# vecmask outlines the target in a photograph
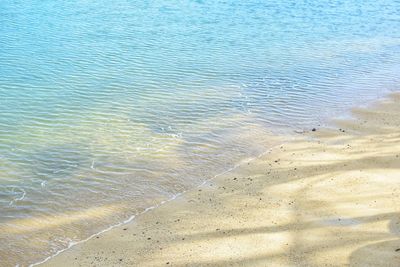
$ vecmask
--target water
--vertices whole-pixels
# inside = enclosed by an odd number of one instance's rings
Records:
[[[42,260],[73,242],[81,240],[196,185],[232,167],[241,160],[256,156],[275,143],[274,135],[324,124],[333,116],[343,116],[351,106],[366,103],[400,87],[400,2],[395,0],[369,1],[255,1],[202,1],[176,0],[130,1],[0,0],[0,266],[24,265]]]

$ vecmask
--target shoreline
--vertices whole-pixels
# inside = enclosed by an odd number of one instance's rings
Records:
[[[169,201],[125,224],[98,235],[85,242],[81,242],[51,258],[39,266],[57,266],[120,265],[163,266],[167,265],[182,266],[193,264],[214,266],[230,264],[258,265],[267,262],[279,265],[302,264],[304,259],[301,255],[289,253],[293,249],[282,243],[292,239],[284,235],[302,232],[293,225],[284,216],[289,214],[296,201],[287,202],[285,197],[281,197],[278,202],[271,201],[265,203],[264,199],[269,199],[271,195],[260,192],[259,187],[275,186],[275,179],[279,180],[279,184],[290,186],[270,193],[291,193],[290,187],[298,188],[307,182],[308,176],[317,176],[321,173],[304,163],[304,156],[300,159],[295,155],[290,155],[289,151],[303,151],[317,153],[322,157],[320,164],[316,169],[323,168],[327,161],[340,161],[349,157],[346,150],[351,149],[346,145],[344,154],[326,152],[336,149],[337,143],[350,142],[359,143],[369,131],[392,135],[397,133],[391,129],[378,129],[384,127],[397,129],[399,123],[395,118],[378,122],[368,127],[356,122],[366,114],[356,114],[354,119],[338,122],[339,132],[332,129],[319,129],[314,133],[305,133],[294,140],[271,149],[254,160],[230,173],[229,170],[180,196],[173,201]],[[333,232],[336,227],[358,228],[366,216],[350,216],[358,212],[347,211],[348,216],[327,216],[328,211],[324,210],[322,214],[310,216],[319,219],[323,218],[322,222],[310,220],[302,226],[306,229],[326,229]],[[396,110],[395,99],[400,100],[399,94],[392,94],[391,98],[380,101],[371,109],[359,109],[358,112],[370,113],[369,121],[385,110],[376,106],[383,105],[396,115],[400,115],[400,110]],[[262,257],[256,253],[258,250],[267,251],[271,249],[263,246],[264,241],[288,257],[269,255]],[[276,238],[268,236],[260,237],[263,228],[274,228],[284,230],[285,234],[277,234]],[[263,214],[265,218],[278,217],[266,226],[258,219]],[[236,244],[243,235],[248,235],[256,240],[243,240],[246,245]],[[392,211],[381,215],[385,218],[392,218],[396,213]],[[209,218],[211,222],[202,222],[202,216],[196,217],[198,212]],[[229,249],[235,250],[240,257],[234,258]],[[325,261],[316,256],[311,259],[320,261],[320,265]],[[255,207],[254,214],[247,210],[250,206]],[[348,186],[354,190],[358,188],[351,182]],[[332,171],[324,174],[332,176],[338,175]],[[301,209],[300,216],[303,212],[310,213],[309,209]],[[250,248],[256,244],[261,247],[256,250]],[[251,257],[243,257],[251,250]],[[377,146],[370,140],[369,147]],[[141,259],[133,254],[144,254]],[[396,234],[389,235],[392,239],[396,239]],[[310,206],[315,209],[322,209],[321,205],[316,207]],[[400,145],[396,139],[392,145]],[[204,255],[211,256],[206,262]],[[230,259],[222,257],[231,254]],[[360,165],[359,172],[365,171]],[[205,229],[209,229],[206,233],[200,233]],[[378,176],[385,174],[378,171]],[[307,247],[309,241],[302,245]],[[327,261],[333,257],[325,257]],[[400,174],[397,170],[393,175]],[[342,166],[346,171],[348,166]],[[233,191],[228,193],[227,188]],[[364,148],[358,152],[363,153]],[[248,217],[255,219],[249,221]],[[343,264],[348,263],[342,259]],[[339,185],[334,183],[330,186]],[[283,167],[285,172],[281,173]]]
[[[150,211],[158,208],[163,206],[163,205],[182,197],[187,193],[202,187],[208,183],[211,182],[218,177],[234,171],[238,168],[247,163],[254,161],[268,153],[273,149],[282,145],[288,141],[288,137],[284,138],[286,139],[280,138],[281,143],[274,145],[270,148],[258,155],[257,156],[241,160],[240,162],[236,164],[232,167],[210,178],[205,180],[201,183],[187,190],[178,193],[172,197],[168,199],[162,201],[153,206],[146,208],[142,211],[131,216],[127,219],[121,222],[112,225],[104,229],[99,232],[93,234],[86,238],[82,240],[70,243],[68,247],[62,249],[42,260],[28,265],[30,267],[38,266],[44,264],[49,261],[61,254],[69,250],[78,245],[82,244],[95,238],[103,234],[116,228],[124,226],[132,222],[136,218]]]

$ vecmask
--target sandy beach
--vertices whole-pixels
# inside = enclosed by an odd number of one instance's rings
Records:
[[[331,128],[319,128],[301,133],[295,133],[292,141],[274,148],[259,158],[245,164],[233,171],[220,176],[170,202],[139,216],[129,223],[102,234],[75,246],[39,266],[400,266],[400,104],[400,94],[394,94],[368,108],[353,109],[353,119],[336,121]]]

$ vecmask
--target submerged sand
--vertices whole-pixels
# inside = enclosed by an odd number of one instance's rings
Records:
[[[220,176],[178,198],[140,216],[130,223],[114,229],[75,246],[48,261],[40,266],[400,266],[400,94],[395,94],[371,107],[353,110],[354,119],[335,122],[336,127],[297,134],[293,141],[274,148],[263,156],[244,165],[232,172]]]

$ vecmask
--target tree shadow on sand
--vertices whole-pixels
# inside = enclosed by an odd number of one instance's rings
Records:
[[[399,202],[398,191],[398,179],[400,171],[400,137],[397,130],[400,125],[400,118],[392,118],[391,124],[387,124],[386,113],[376,111],[371,121],[362,120],[363,126],[357,130],[356,126],[360,121],[355,120],[352,131],[327,130],[328,133],[310,135],[310,139],[297,141],[287,147],[282,145],[277,154],[273,151],[238,174],[218,179],[214,182],[219,188],[215,191],[210,191],[203,201],[193,195],[187,196],[197,207],[199,215],[192,211],[175,216],[189,222],[195,222],[190,231],[181,229],[178,225],[170,225],[171,236],[162,253],[154,249],[151,262],[138,261],[145,266],[156,265],[170,260],[174,266],[348,266],[400,266],[400,215],[394,203]],[[366,131],[368,122],[372,125],[373,132]],[[263,173],[254,173],[253,168],[259,170],[264,169]],[[296,156],[286,158],[283,155]]]

